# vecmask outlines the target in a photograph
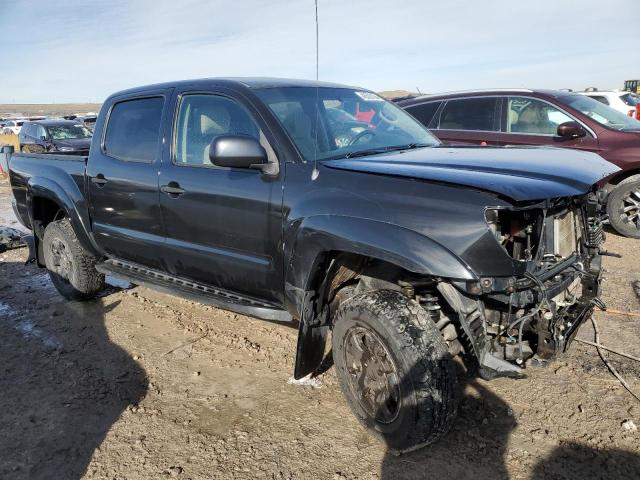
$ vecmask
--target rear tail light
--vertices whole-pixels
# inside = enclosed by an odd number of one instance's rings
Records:
[[[636,114],[635,118],[638,120],[640,120],[640,104],[637,104],[636,107]]]

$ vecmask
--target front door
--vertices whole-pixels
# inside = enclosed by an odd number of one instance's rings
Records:
[[[95,135],[101,135],[104,128],[104,135],[93,142],[90,159],[87,166],[90,213],[95,240],[108,255],[127,260],[157,269],[164,269],[163,258],[164,235],[158,199],[158,171],[160,167],[162,139],[161,129],[163,113],[170,92],[160,91],[155,94],[147,94],[142,98],[129,98],[117,101],[110,107],[106,128],[98,124]]]
[[[254,136],[266,149],[272,162],[278,162],[267,136],[270,135],[248,104],[244,104],[230,94],[199,93],[182,90],[175,93],[174,135],[169,148],[165,149],[160,176],[160,202],[169,250],[169,271],[175,275],[263,299],[280,303],[283,297],[283,273],[281,241],[282,229],[282,171],[276,176],[267,176],[257,169],[216,167],[209,161],[209,144],[216,135],[241,134]]]

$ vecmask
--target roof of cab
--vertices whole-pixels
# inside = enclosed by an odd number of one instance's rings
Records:
[[[263,77],[215,77],[213,78],[207,78],[175,81],[141,86],[116,92],[109,97],[113,97],[146,92],[147,91],[189,86],[200,87],[204,88],[208,86],[238,86],[251,89],[255,89],[285,87],[308,87],[331,88],[356,88],[360,90],[367,90],[357,87],[353,87],[340,84],[310,80]]]

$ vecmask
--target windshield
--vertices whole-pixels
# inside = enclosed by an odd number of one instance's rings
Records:
[[[338,158],[360,154],[370,154],[397,149],[439,145],[439,141],[419,123],[401,109],[371,92],[346,88],[312,87],[286,87],[282,88],[268,88],[256,90],[257,95],[266,103],[281,123],[305,160]]]
[[[59,125],[55,126],[50,126],[46,127],[49,137],[54,140],[83,139],[91,138],[92,134],[91,130],[81,125]]]
[[[634,119],[626,115],[587,96],[581,95],[573,95],[564,97],[564,101],[570,106],[604,126],[610,128],[617,130],[640,130],[640,121]]]

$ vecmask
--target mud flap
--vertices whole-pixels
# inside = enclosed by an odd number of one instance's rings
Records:
[[[23,237],[23,241],[27,244],[29,250],[29,254],[25,264],[35,263],[37,259],[37,253],[36,240],[35,236],[31,235],[26,235],[28,236]]]
[[[301,321],[298,335],[294,373],[294,378],[297,380],[306,376],[314,372],[320,365],[324,356],[328,326],[319,326],[311,327],[306,322]]]

